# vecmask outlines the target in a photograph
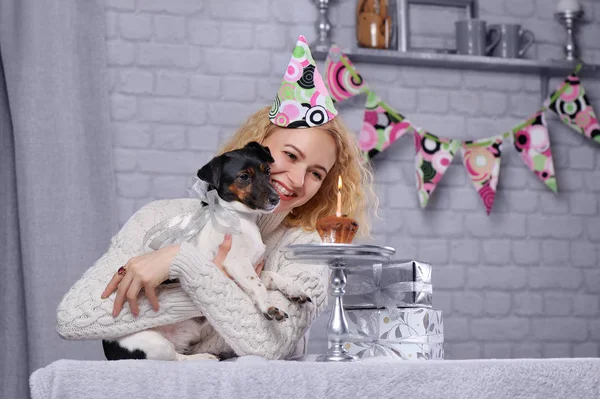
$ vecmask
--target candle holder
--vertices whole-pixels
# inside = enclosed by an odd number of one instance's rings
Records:
[[[291,245],[283,249],[285,258],[291,260],[316,262],[320,264],[326,263],[331,271],[329,283],[330,292],[335,298],[327,329],[327,336],[329,347],[325,353],[317,357],[318,362],[349,362],[357,360],[356,356],[349,354],[344,346],[348,335],[348,325],[343,305],[343,298],[346,281],[346,268],[369,265],[389,260],[395,252],[394,248],[371,245],[337,244],[309,244]]]
[[[317,21],[315,25],[317,32],[318,39],[310,46],[314,51],[327,52],[331,46],[332,42],[330,37],[331,29],[331,25],[328,18],[329,4],[331,0],[313,0],[318,9],[319,15]]]
[[[566,28],[566,42],[564,46],[565,59],[569,61],[579,60],[579,53],[575,38],[575,33],[578,26],[584,15],[584,10],[578,10],[574,11],[568,10],[555,12],[555,18]]]

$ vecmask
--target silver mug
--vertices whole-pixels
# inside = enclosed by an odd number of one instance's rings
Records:
[[[501,37],[500,41],[493,51],[492,55],[496,57],[509,58],[522,58],[526,52],[535,42],[535,36],[531,31],[524,29],[518,24],[495,24],[490,26],[490,30],[492,28],[499,30]]]
[[[500,32],[497,28],[492,28],[488,29],[486,26],[486,21],[479,19],[468,19],[455,21],[456,39],[456,46],[457,54],[476,55],[488,55],[494,49],[501,39]]]

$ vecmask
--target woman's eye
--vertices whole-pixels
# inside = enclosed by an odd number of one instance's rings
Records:
[[[319,173],[315,171],[316,172],[312,172],[312,173],[318,180],[322,180],[322,175]]]
[[[250,179],[250,175],[246,173],[243,173],[238,176],[239,179],[243,181],[248,181]]]
[[[285,153],[289,158],[293,160],[297,160],[298,159],[296,155],[292,153],[288,152],[285,152]]]

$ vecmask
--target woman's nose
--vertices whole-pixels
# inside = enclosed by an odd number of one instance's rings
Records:
[[[296,167],[289,171],[289,175],[290,181],[293,186],[292,188],[296,189],[302,187],[304,183],[304,179],[306,172],[303,167]]]

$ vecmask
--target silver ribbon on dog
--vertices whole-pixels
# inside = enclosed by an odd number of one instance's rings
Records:
[[[151,228],[144,237],[143,245],[145,247],[149,240],[148,247],[155,250],[167,245],[188,241],[198,234],[206,224],[210,221],[215,229],[223,234],[239,234],[241,227],[240,219],[235,213],[224,208],[219,202],[219,198],[216,190],[212,190],[208,191],[209,185],[207,182],[195,177],[191,186],[188,190],[191,197],[208,204],[208,206],[201,206],[198,210],[174,216],[159,223]]]
[[[430,281],[430,265],[413,262],[393,265],[376,264],[372,266],[372,276],[368,273],[362,274],[354,270],[348,272],[348,277],[345,289],[344,304],[346,309],[354,309],[368,307],[383,308],[387,309],[391,317],[395,319],[400,315],[399,306],[414,306],[431,307],[432,286]],[[386,281],[382,282],[383,269],[394,267],[399,268],[407,266],[418,269],[417,275],[413,276],[412,269],[410,277],[413,281],[401,281],[389,282],[389,275]]]
[[[361,358],[368,357],[381,356],[393,358],[406,358],[394,346],[401,344],[431,345],[444,342],[444,337],[443,333],[435,333],[423,335],[412,335],[398,336],[397,329],[393,328],[385,333],[381,334],[381,325],[377,313],[375,312],[366,317],[360,317],[348,311],[348,315],[356,328],[356,332],[350,332],[345,342],[352,343],[364,349],[360,356]],[[423,352],[428,352],[425,347]]]

